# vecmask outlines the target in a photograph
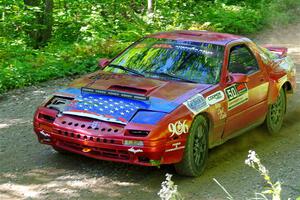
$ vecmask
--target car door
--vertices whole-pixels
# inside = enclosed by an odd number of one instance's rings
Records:
[[[225,85],[224,92],[227,98],[227,118],[223,135],[223,138],[228,137],[244,129],[255,125],[263,121],[267,110],[267,95],[269,83],[266,77],[267,77],[261,65],[258,61],[258,54],[246,44],[239,44],[231,47],[230,46],[227,69],[227,73],[229,76]],[[237,77],[244,77],[242,79]]]

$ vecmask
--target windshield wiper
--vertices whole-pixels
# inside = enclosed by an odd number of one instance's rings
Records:
[[[175,75],[164,72],[147,72],[145,73],[161,76],[168,77],[174,80],[174,79],[183,81],[193,83],[198,83],[198,82],[183,78],[184,77],[179,77]]]
[[[121,70],[130,72],[131,73],[141,76],[144,76],[142,77],[146,76],[141,73],[135,70],[127,68],[123,66],[114,64],[109,64],[109,67],[121,69]]]

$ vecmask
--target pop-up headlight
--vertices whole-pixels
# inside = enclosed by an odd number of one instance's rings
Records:
[[[62,111],[65,106],[69,104],[70,104],[73,99],[74,98],[64,97],[54,96],[46,105],[47,108],[53,109],[58,111]]]

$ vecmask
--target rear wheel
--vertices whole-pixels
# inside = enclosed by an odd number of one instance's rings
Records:
[[[286,99],[285,92],[283,88],[282,87],[277,98],[276,102],[273,104],[269,105],[269,107],[266,120],[266,124],[268,131],[272,134],[278,133],[282,126],[285,112],[286,108]]]
[[[205,117],[201,115],[195,118],[193,123],[190,129],[190,134],[188,137],[184,153],[183,158],[181,162],[177,164],[175,164],[175,168],[178,174],[180,174],[188,176],[197,176],[201,175],[204,170],[206,164],[208,152],[208,130],[209,130],[207,121]]]

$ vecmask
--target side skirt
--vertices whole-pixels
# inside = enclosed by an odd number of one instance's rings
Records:
[[[249,126],[238,131],[225,138],[223,138],[217,141],[212,144],[211,143],[209,147],[210,149],[212,148],[220,145],[231,139],[239,136],[244,133],[257,127],[263,124],[265,120],[265,117],[261,118],[263,119],[260,119],[254,123]]]

